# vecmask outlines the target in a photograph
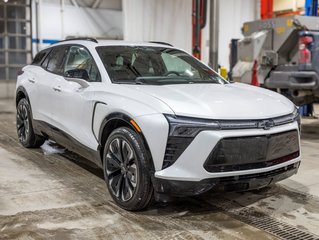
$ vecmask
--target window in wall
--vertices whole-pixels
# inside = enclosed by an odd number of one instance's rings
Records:
[[[8,5],[13,3],[8,3],[7,7],[6,8],[6,14],[8,19],[25,19],[26,17],[26,10],[24,6],[12,5]]]
[[[26,34],[27,32],[27,28],[29,24],[25,22],[21,21],[22,22],[18,21],[7,21],[7,31],[8,33],[21,34]]]
[[[0,18],[4,18],[4,7],[2,6],[0,6]]]
[[[27,43],[29,42],[29,38],[25,37],[9,37],[9,49],[26,49],[27,45],[28,45]]]
[[[0,77],[0,81],[7,80],[16,80],[17,70],[21,69],[25,65],[30,63],[32,59],[31,52],[32,41],[31,40],[31,8],[30,4],[31,0],[10,0],[6,2],[0,0],[0,68],[1,72]]]

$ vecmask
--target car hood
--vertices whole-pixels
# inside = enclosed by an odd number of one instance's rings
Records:
[[[163,85],[127,85],[128,88],[133,88],[136,90],[152,96],[168,105],[176,115],[205,118],[222,119],[259,119],[268,118],[290,114],[294,109],[294,104],[285,97],[272,91],[244,84],[235,83],[229,84],[185,84]]]

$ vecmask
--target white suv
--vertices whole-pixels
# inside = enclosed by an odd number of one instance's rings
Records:
[[[131,210],[143,209],[150,203],[153,196],[158,200],[166,201],[168,197],[175,196],[195,195],[211,190],[237,191],[261,188],[295,174],[300,164],[299,123],[299,116],[295,106],[286,98],[274,92],[260,88],[226,81],[207,66],[183,51],[164,43],[131,43],[120,41],[97,41],[92,39],[62,41],[38,53],[32,64],[23,68],[18,77],[16,92],[17,118],[18,137],[22,145],[29,148],[38,147],[47,139],[51,139],[90,160],[103,168],[108,189],[115,202],[124,209]]]

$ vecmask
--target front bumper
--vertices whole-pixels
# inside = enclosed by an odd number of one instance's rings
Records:
[[[206,179],[197,182],[193,181],[180,181],[163,179],[155,178],[153,182],[155,192],[159,195],[163,194],[175,197],[182,196],[192,196],[204,193],[210,191],[221,191],[225,192],[236,191],[244,191],[262,188],[287,178],[297,173],[300,163],[301,162],[297,162],[287,166],[279,168],[275,170],[253,174],[242,175],[238,176],[225,177]]]
[[[233,130],[209,131],[204,131],[200,132],[180,156],[172,166],[155,172],[155,178],[177,181],[191,181],[198,182],[205,179],[228,177],[260,173],[272,171],[300,161],[301,157],[299,156],[283,162],[269,166],[249,169],[233,169],[233,171],[211,172],[205,169],[204,165],[211,152],[222,139],[230,138],[255,136],[270,135],[292,131],[298,131],[298,140],[299,148],[300,150],[299,137],[299,131],[297,122],[291,123],[275,127],[268,130],[258,129]],[[251,143],[251,148],[256,148],[259,147]]]

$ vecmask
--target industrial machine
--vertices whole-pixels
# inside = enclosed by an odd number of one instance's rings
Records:
[[[312,103],[319,99],[319,18],[310,16],[290,16],[249,22],[244,23],[242,30],[244,38],[237,41],[237,53],[231,55],[237,55],[237,62],[232,70],[232,79],[235,81],[257,85],[270,89],[276,90],[289,98],[296,104],[300,106],[306,104]]]

